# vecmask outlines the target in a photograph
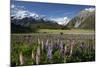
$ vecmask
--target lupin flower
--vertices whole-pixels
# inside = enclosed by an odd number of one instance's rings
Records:
[[[55,43],[55,48],[57,48],[58,50],[59,46],[59,42],[60,42],[58,38],[56,45]]]
[[[63,44],[61,40],[59,47],[60,45],[60,53],[63,53]]]
[[[32,58],[34,61],[35,57],[33,56],[35,56],[32,50]]]
[[[44,49],[44,45],[43,41],[41,41],[42,49],[43,50]]]
[[[36,54],[36,64],[39,64],[40,58],[40,47],[38,46]]]
[[[23,65],[24,63],[23,55],[21,51],[19,55],[20,65]]]
[[[66,63],[66,59],[67,47],[65,45],[64,50],[64,63]]]
[[[47,47],[48,44],[48,40],[47,38],[46,45]]]
[[[40,39],[38,37],[38,44],[40,44]]]
[[[39,57],[37,53],[36,55],[36,63],[38,66],[39,62]]]
[[[49,59],[53,58],[52,57],[52,48],[51,50],[49,46],[47,53],[48,60]]]
[[[70,57],[72,55],[74,44],[75,46],[75,42],[76,41],[72,40],[70,46],[71,46],[70,49]]]
[[[67,46],[65,46],[64,49],[64,55],[66,55],[67,51]]]
[[[45,44],[45,48],[47,51],[48,47],[48,41],[49,43],[48,38]]]
[[[84,42],[82,42],[80,46],[81,49],[84,49],[85,47]]]
[[[53,47],[52,43],[48,45],[47,54],[48,59],[52,59],[52,55]]]

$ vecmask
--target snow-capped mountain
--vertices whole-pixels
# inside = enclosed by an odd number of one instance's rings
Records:
[[[22,10],[19,10],[15,11],[11,12],[11,14],[12,12],[11,17],[13,16],[14,18],[12,19],[22,19],[26,17],[31,17],[36,19],[40,19],[41,17],[41,16],[35,13],[34,13],[27,11]]]
[[[63,26],[67,24],[68,23],[70,19],[66,16],[65,17],[61,17],[53,18],[55,17],[49,19],[52,20],[56,22],[60,25],[64,25]]]
[[[91,28],[95,26],[95,9],[93,8],[88,8],[87,10],[87,8],[83,10],[78,13],[78,15],[71,19],[67,25],[68,27],[73,28]]]

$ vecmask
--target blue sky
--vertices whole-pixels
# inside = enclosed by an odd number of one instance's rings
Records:
[[[30,2],[18,1],[13,1],[15,0],[11,1],[11,14],[13,14],[12,10],[13,11],[16,9],[26,11],[33,13],[35,13],[42,16],[45,16],[46,18],[55,20],[55,19],[59,22],[64,20],[65,19],[70,19],[75,16],[81,11],[85,9],[92,8],[96,8],[93,6],[83,5],[79,5],[65,4],[58,4],[54,3],[50,4],[52,3],[46,3],[34,2]]]

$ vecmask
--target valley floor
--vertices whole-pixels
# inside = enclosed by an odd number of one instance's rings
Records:
[[[37,32],[33,33],[34,32],[30,33],[10,33],[13,34],[18,34],[16,35],[22,34],[26,34],[24,35],[29,34],[36,34],[34,35],[43,34],[95,34],[95,31],[94,30],[82,29],[73,29],[67,30],[55,29],[39,29]]]
[[[37,31],[39,32],[37,33],[43,33],[56,34],[62,33],[65,34],[94,34],[96,32],[94,30],[90,30],[78,29],[65,30],[61,30],[57,29],[59,30],[55,29],[41,29]]]

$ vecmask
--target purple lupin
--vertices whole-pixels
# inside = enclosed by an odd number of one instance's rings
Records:
[[[52,58],[52,54],[53,48],[52,41],[48,46],[47,52],[47,56],[50,61]]]
[[[62,56],[63,50],[63,43],[64,42],[60,41],[60,52]]]

